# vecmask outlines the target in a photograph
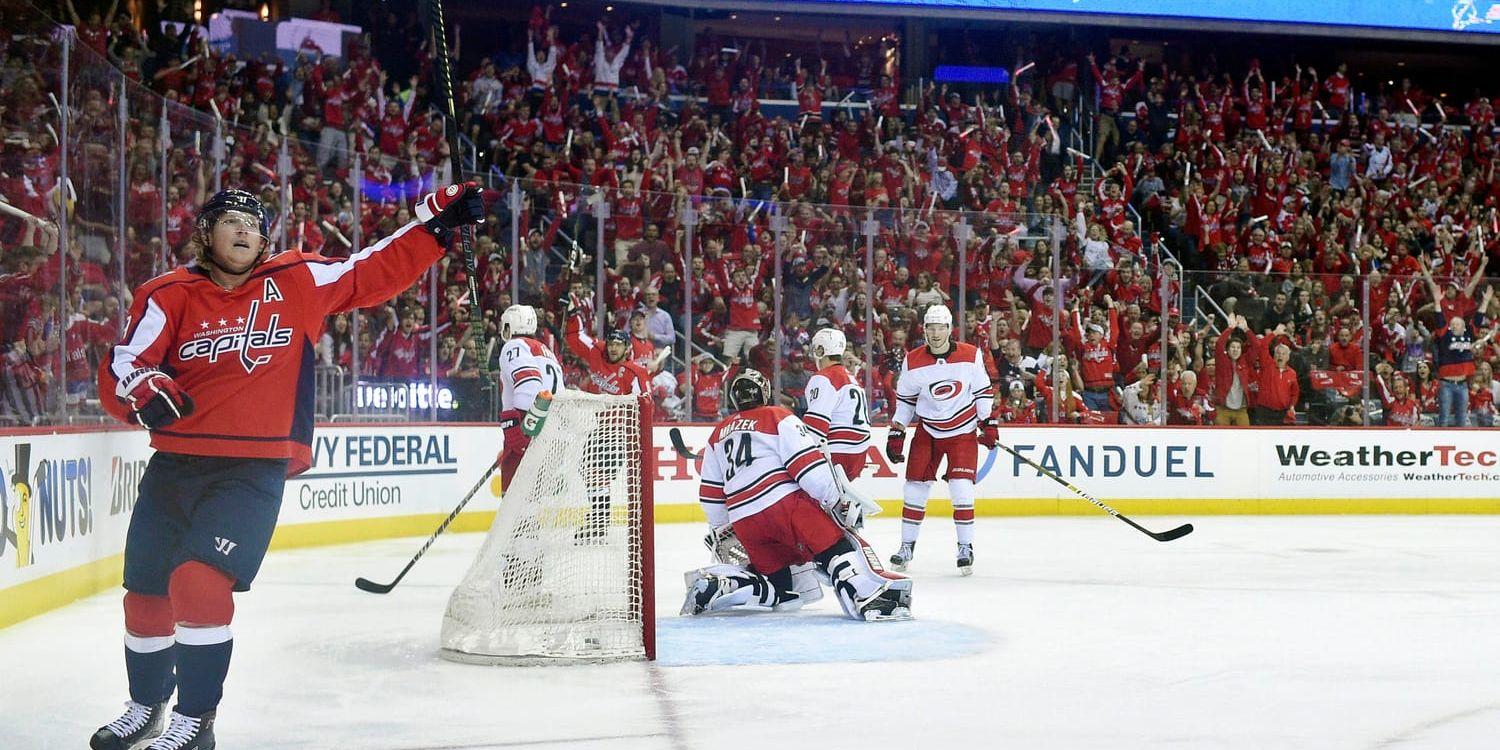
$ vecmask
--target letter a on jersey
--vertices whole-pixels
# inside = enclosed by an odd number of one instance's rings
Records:
[[[262,303],[268,303],[274,301],[284,301],[284,298],[273,278],[267,277],[264,281],[263,294]]]

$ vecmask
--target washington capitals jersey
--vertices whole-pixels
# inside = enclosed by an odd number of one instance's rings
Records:
[[[568,348],[588,365],[588,378],[581,384],[585,392],[617,395],[650,393],[650,376],[645,368],[627,354],[625,359],[612,363],[607,359],[606,344],[596,340],[583,330],[579,316],[575,315],[568,322],[565,337]]]
[[[158,450],[194,455],[289,459],[289,476],[305,471],[310,465],[314,417],[314,347],[330,314],[383,303],[411,285],[443,254],[443,249],[426,228],[414,221],[383,240],[342,260],[291,251],[268,258],[238,289],[224,290],[199,266],[180,267],[138,286],[122,338],[101,362],[99,380],[102,405],[116,418],[132,423],[128,407],[114,396],[119,381],[139,368],[157,368],[174,379],[194,401],[195,412],[151,434],[151,445]]]
[[[860,454],[866,451],[870,440],[867,399],[863,390],[853,379],[843,364],[834,364],[821,370],[808,381],[805,391],[808,407],[803,419],[808,428],[827,440],[828,452],[836,454]]]
[[[948,352],[941,356],[934,355],[926,345],[907,352],[897,382],[897,407],[894,422],[903,425],[911,424],[914,417],[920,420],[923,428],[933,437],[944,438],[964,434],[975,434],[979,421],[989,418],[992,408],[993,388],[979,350],[970,344],[953,341]]]
[[[799,488],[826,507],[832,505],[839,497],[832,469],[819,447],[819,439],[790,411],[782,407],[763,406],[740,412],[720,422],[711,435],[702,460],[699,500],[711,525],[718,526],[745,518],[766,509]]]
[[[529,410],[540,392],[546,390],[556,394],[565,389],[562,369],[555,354],[547,346],[532,338],[517,336],[505,341],[499,357],[499,367],[501,374],[501,411],[517,410],[523,412]]]

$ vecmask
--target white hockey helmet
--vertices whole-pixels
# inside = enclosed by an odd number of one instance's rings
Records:
[[[526,305],[512,305],[504,311],[501,317],[501,336],[506,339],[519,335],[526,336],[535,335],[538,325],[538,318],[534,308]]]
[[[924,314],[923,325],[923,338],[928,347],[935,350],[947,347],[951,339],[953,320],[952,314],[945,305],[935,304],[928,307]],[[936,325],[947,326],[936,333],[929,328]]]
[[[927,308],[924,317],[923,325],[940,324],[951,326],[953,325],[953,317],[951,312],[946,306],[939,304],[933,304]]]
[[[842,355],[845,351],[847,343],[846,338],[843,332],[834,328],[824,328],[817,331],[810,340],[809,348],[816,360],[826,357]]]

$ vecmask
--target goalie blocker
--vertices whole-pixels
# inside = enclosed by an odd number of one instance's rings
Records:
[[[830,512],[844,501],[839,484],[813,433],[788,410],[769,405],[770,385],[762,374],[748,369],[730,382],[729,401],[737,412],[716,426],[705,450],[701,469],[700,502],[716,535],[729,525],[743,545],[749,563],[743,575],[709,567],[689,574],[690,593],[683,610],[690,615],[745,604],[765,609],[797,607],[803,598],[794,582],[794,567],[810,564],[829,582],[846,614],[857,620],[909,619],[911,580],[881,571],[859,539],[835,521]]]

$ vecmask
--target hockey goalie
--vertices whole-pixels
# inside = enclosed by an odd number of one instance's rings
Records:
[[[712,529],[709,541],[718,549],[720,564],[687,573],[688,593],[681,613],[691,615],[737,610],[791,610],[821,596],[820,581],[827,581],[847,616],[860,621],[910,620],[911,579],[880,570],[875,554],[844,523],[858,513],[859,500],[837,479],[817,437],[789,410],[770,405],[770,382],[756,370],[745,370],[731,381],[727,396],[734,413],[717,425],[703,454],[699,498]]]

